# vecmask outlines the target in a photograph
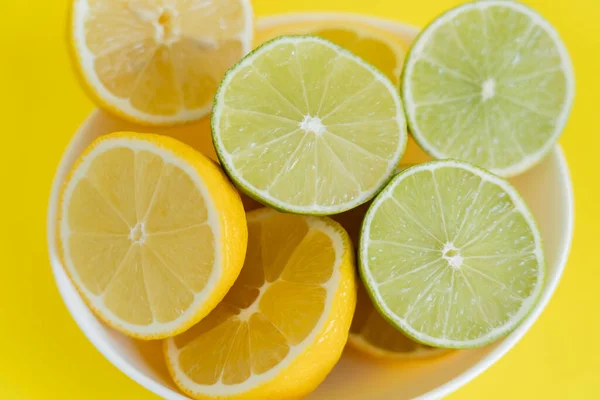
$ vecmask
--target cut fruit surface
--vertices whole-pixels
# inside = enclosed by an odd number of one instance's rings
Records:
[[[348,344],[354,348],[374,358],[389,360],[419,360],[433,358],[449,353],[447,349],[436,348],[424,345],[409,338],[383,318],[372,304],[364,288],[360,285],[358,293],[356,309],[350,331]]]
[[[474,2],[462,5],[440,16],[419,34],[407,57],[403,72],[402,89],[410,130],[423,149],[435,157],[461,159],[488,169],[501,176],[513,176],[526,170],[541,160],[551,149],[564,129],[573,103],[575,82],[569,54],[555,29],[536,12],[518,2],[493,0]]]
[[[363,353],[375,358],[390,360],[407,360],[433,358],[448,353],[447,350],[424,345],[409,338],[383,318],[374,307],[363,286],[359,284],[356,309],[353,319],[348,340],[349,345]],[[358,207],[332,217],[348,232],[354,245],[358,248],[361,224],[371,203],[366,203]]]
[[[256,34],[255,43],[261,44],[283,35],[314,35],[328,40],[350,51],[373,65],[387,76],[393,83],[397,84],[402,69],[405,53],[408,46],[405,40],[390,32],[365,22],[347,21],[340,19],[333,19],[329,20],[321,18],[312,20],[307,18],[302,21],[292,21],[288,23],[276,25],[272,27],[258,30]]]
[[[450,160],[421,164],[399,173],[373,202],[364,220],[360,241],[360,267],[365,285],[374,304],[388,321],[419,342],[437,347],[466,348],[481,346],[512,331],[526,316],[536,303],[543,285],[545,269],[541,238],[534,220],[520,196],[507,182],[490,173],[465,163]]]
[[[348,344],[361,352],[378,359],[395,360],[411,360],[431,358],[447,353],[447,350],[426,346],[411,339],[394,327],[380,315],[373,305],[363,286],[359,283],[358,296],[356,302],[356,309],[348,337]],[[332,216],[345,229],[353,243],[358,249],[361,225],[371,203],[366,203],[340,214]]]
[[[205,316],[219,303],[238,275],[242,267],[247,241],[247,229],[243,207],[239,196],[222,171],[209,159],[185,145],[171,138],[149,134],[115,133],[98,138],[80,157],[64,185],[61,200],[59,222],[59,246],[64,267],[75,286],[91,309],[106,323],[128,335],[143,339],[154,339],[168,337],[183,331]]]
[[[349,52],[325,40],[315,37],[283,37],[273,40],[256,49],[227,73],[216,96],[212,122],[213,138],[220,161],[241,190],[272,207],[289,212],[315,214],[333,214],[347,210],[367,201],[377,193],[393,173],[406,145],[406,126],[399,96],[390,81],[374,68]]]
[[[251,49],[252,41],[252,10],[249,0],[200,0],[180,1],[158,0],[74,0],[72,6],[71,35],[70,40],[73,59],[86,87],[95,100],[103,107],[123,117],[141,123],[155,125],[179,123],[199,119],[210,111],[216,89],[226,70]]]
[[[210,315],[185,333],[165,341],[165,351],[168,366],[176,383],[186,394],[199,399],[219,398],[226,399],[293,399],[300,398],[312,391],[324,378],[339,358],[347,338],[356,301],[356,283],[352,245],[345,231],[331,219],[283,214],[265,208],[248,213],[249,244],[245,263],[239,278],[225,298]]]

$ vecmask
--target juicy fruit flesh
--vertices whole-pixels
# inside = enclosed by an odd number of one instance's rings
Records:
[[[258,218],[249,222],[249,243],[245,263],[238,279],[225,298],[209,316],[186,332],[174,338],[174,343],[178,350],[178,362],[185,375],[198,384],[209,385],[220,383],[226,385],[236,385],[248,380],[251,376],[266,373],[281,362],[299,345],[303,342],[316,327],[324,311],[328,293],[324,286],[332,279],[336,258],[332,240],[324,233],[309,226],[303,217],[274,213],[275,217]]]
[[[481,2],[444,20],[419,38],[410,56],[410,73],[404,86],[412,98],[407,109],[413,131],[438,158],[453,158],[462,159],[505,175],[510,174],[511,167],[533,158],[550,141],[554,139],[565,117],[564,112],[570,105],[570,75],[556,37],[530,15],[510,4],[488,4]]]
[[[280,35],[297,34],[308,34],[324,38],[350,51],[373,65],[388,77],[391,81],[396,83],[399,77],[404,55],[403,47],[404,43],[395,37],[388,38],[389,32],[382,32],[371,26],[365,27],[352,23],[331,21],[326,23],[321,22],[317,23],[313,22],[293,24],[288,24],[270,29],[259,33],[258,43],[261,44]]]
[[[240,37],[245,28],[244,10],[239,1],[225,0],[214,1],[194,0],[186,2],[154,1],[147,0],[139,1],[88,0],[89,13],[84,25],[85,45],[93,57],[93,68],[101,84],[115,97],[129,100],[131,107],[142,112],[157,115],[173,115],[183,111],[205,107],[210,104],[217,87],[226,70],[237,61],[244,52]]]
[[[370,62],[383,73],[393,82],[397,82],[400,73],[399,69],[402,64],[402,59],[398,59],[399,54],[395,53],[387,44],[375,38],[348,30],[329,28],[322,28],[310,33],[331,41],[351,51],[361,58]]]
[[[435,352],[431,347],[423,345],[409,338],[394,327],[380,315],[371,302],[363,286],[359,285],[356,308],[350,331],[351,335],[368,345],[371,355],[393,357],[397,354],[419,354],[419,356],[431,355]],[[360,228],[370,203],[367,203],[348,211],[332,217],[344,227],[356,248],[359,246]],[[359,350],[366,350],[359,346]]]
[[[214,234],[208,223],[206,203],[197,186],[186,172],[150,151],[125,148],[108,149],[93,159],[83,178],[76,183],[69,201],[68,216],[68,229],[61,234],[72,265],[84,287],[120,320],[136,325],[149,325],[153,323],[167,323],[177,319],[192,305],[196,294],[204,288],[212,272],[215,255]]]
[[[395,328],[379,314],[372,304],[365,290],[361,287],[358,292],[357,305],[350,332],[355,335],[359,336],[370,345],[383,352],[406,354],[432,349],[431,347],[423,345],[412,340]]]
[[[363,238],[367,244],[362,257],[368,261],[368,283],[378,294],[385,305],[413,337],[444,344],[473,342],[496,332],[514,321],[530,303],[540,285],[541,258],[539,254],[539,240],[522,210],[505,190],[496,184],[466,169],[450,166],[419,170],[393,182],[390,191],[376,200],[367,238]]]
[[[222,142],[220,157],[233,176],[257,196],[281,204],[297,206],[305,210],[335,209],[369,196],[391,173],[401,154],[405,140],[405,128],[398,97],[392,94],[390,84],[333,45],[315,38],[288,38],[265,45],[259,55],[251,56],[239,65],[230,80],[226,77],[222,91],[217,97],[219,116],[215,112],[213,124],[217,127],[217,140]]]

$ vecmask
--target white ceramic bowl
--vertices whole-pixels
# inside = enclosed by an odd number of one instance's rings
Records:
[[[328,399],[335,398],[381,400],[385,399],[440,398],[459,388],[487,369],[509,351],[529,329],[546,306],[561,277],[570,248],[574,222],[573,195],[568,167],[561,149],[557,146],[543,162],[525,174],[511,180],[529,205],[540,227],[544,243],[548,273],[541,299],[529,317],[511,335],[483,348],[457,352],[447,357],[423,363],[391,364],[372,362],[347,349],[341,360],[321,386],[308,398],[313,399]],[[58,256],[56,238],[56,217],[60,188],[70,168],[82,150],[98,136],[120,130],[149,131],[167,133],[184,140],[202,132],[206,135],[206,121],[202,130],[197,124],[168,130],[143,128],[114,118],[101,111],[95,111],[77,131],[62,158],[54,180],[49,204],[47,237],[52,267],[58,288],[70,312],[82,331],[104,356],[125,374],[152,392],[169,400],[188,399],[177,391],[161,361],[160,343],[135,341],[111,329],[96,319],[81,299],[65,273]],[[344,21],[369,20],[411,41],[418,29],[394,22],[347,14],[304,14],[291,19],[335,19]],[[260,20],[259,28],[290,21],[289,16],[279,16]],[[208,137],[195,137],[195,144],[205,148],[211,144]]]

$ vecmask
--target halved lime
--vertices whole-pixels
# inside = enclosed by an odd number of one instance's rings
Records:
[[[435,157],[461,159],[488,169],[500,176],[513,176],[526,170],[542,159],[558,139],[565,127],[574,98],[574,76],[569,54],[555,29],[541,16],[526,6],[513,1],[489,0],[464,4],[440,16],[427,27],[416,40],[405,63],[402,80],[402,89],[410,130],[423,149]]]
[[[308,214],[335,214],[352,208],[372,198],[385,184],[393,173],[406,147],[406,124],[399,95],[394,87],[382,73],[348,51],[323,39],[307,36],[289,36],[275,39],[256,49],[228,71],[216,96],[212,119],[213,139],[218,157],[230,176],[242,191],[262,202],[284,211]]]
[[[503,179],[467,163],[447,160],[422,164],[409,168],[397,175],[375,199],[364,220],[359,247],[360,265],[363,280],[374,304],[386,319],[417,341],[436,347],[467,348],[484,345],[512,331],[533,308],[541,292],[545,274],[544,258],[540,234],[525,203],[513,187]]]

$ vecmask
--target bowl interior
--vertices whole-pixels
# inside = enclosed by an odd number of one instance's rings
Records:
[[[348,349],[327,379],[309,399],[343,398],[348,399],[406,399],[422,396],[440,397],[463,385],[495,362],[513,346],[530,327],[547,303],[560,279],[570,245],[573,219],[571,186],[565,159],[557,146],[544,161],[525,174],[511,180],[525,199],[537,221],[543,237],[548,270],[548,275],[542,297],[535,310],[519,328],[506,338],[480,349],[456,352],[435,360],[394,364],[376,362]],[[68,308],[81,329],[97,348],[114,364],[126,374],[150,390],[166,399],[187,399],[176,390],[163,362],[160,342],[142,342],[131,339],[111,329],[98,321],[85,305],[64,272],[57,253],[55,235],[55,221],[60,189],[68,171],[77,157],[89,143],[101,135],[116,131],[156,132],[170,135],[191,145],[216,160],[212,146],[208,118],[186,126],[158,129],[138,126],[118,119],[98,110],[89,117],[75,135],[61,162],[53,184],[48,216],[48,238],[51,263],[58,287]],[[379,24],[409,39],[416,33],[416,29],[381,20]],[[277,17],[261,21],[258,27],[277,23]]]

